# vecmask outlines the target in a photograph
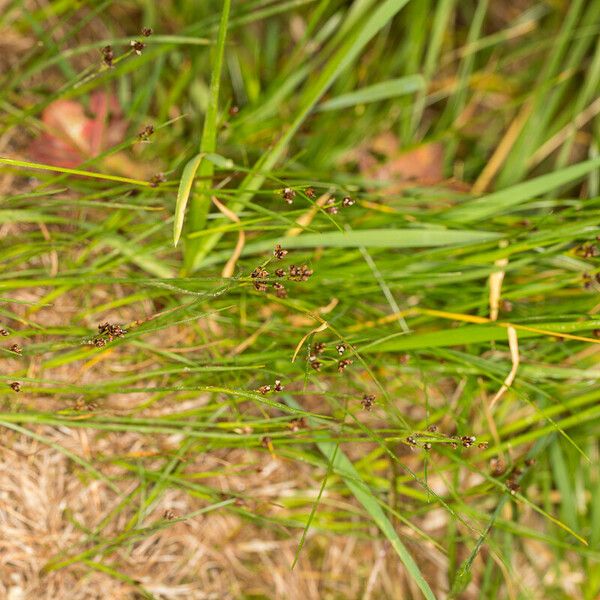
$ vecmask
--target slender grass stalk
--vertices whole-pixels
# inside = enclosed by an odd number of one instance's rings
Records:
[[[231,0],[223,0],[223,5],[212,71],[208,106],[204,122],[203,132],[200,144],[200,153],[214,153],[216,149],[219,111],[219,95],[230,10],[231,6]],[[211,179],[214,173],[214,166],[211,162],[199,160],[198,171],[199,180],[196,184],[189,210],[188,221],[190,231],[198,231],[204,228],[210,205],[210,195],[208,191],[212,186]],[[198,254],[201,240],[191,239],[186,242],[185,253],[185,272],[190,272]],[[179,237],[176,231],[175,244]]]

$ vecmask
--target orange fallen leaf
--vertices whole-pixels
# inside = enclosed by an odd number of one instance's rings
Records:
[[[444,145],[440,142],[430,142],[408,149],[402,149],[397,137],[389,132],[385,132],[371,139],[345,157],[345,162],[354,161],[358,166],[360,173],[369,179],[390,183],[383,193],[392,194],[397,193],[410,186],[419,185],[423,186],[442,185],[447,188],[462,191],[468,191],[469,185],[453,179],[444,179]]]
[[[371,140],[362,151],[358,161],[362,174],[376,180],[394,182],[394,187],[399,184],[407,184],[434,185],[443,181],[443,171],[444,149],[440,142],[432,142],[421,145],[408,150],[402,150],[396,137],[389,133],[384,133]]]

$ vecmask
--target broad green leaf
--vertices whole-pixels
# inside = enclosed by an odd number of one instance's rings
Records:
[[[193,157],[185,166],[180,181],[177,196],[175,209],[173,231],[173,240],[174,246],[177,246],[183,227],[186,209],[196,173],[205,155],[203,152]]]
[[[358,248],[362,247],[379,248],[422,248],[452,246],[481,243],[497,240],[502,236],[495,232],[434,229],[366,229],[367,230],[335,231],[329,231],[321,233],[312,233],[289,237],[281,237],[247,244],[241,254],[245,256],[270,250],[279,242],[287,249],[312,248],[320,247],[331,248]],[[230,251],[214,253],[202,263],[205,265],[216,264],[230,256]]]
[[[374,342],[361,348],[361,352],[395,352],[422,348],[445,347],[493,341],[507,340],[507,327],[491,325],[468,325],[456,328],[417,334],[409,334]],[[536,323],[531,326],[537,329],[560,333],[569,333],[577,331],[589,331],[600,327],[600,320],[569,323]],[[545,334],[540,332],[523,330],[519,329],[518,333],[519,339],[525,338],[538,337]]]

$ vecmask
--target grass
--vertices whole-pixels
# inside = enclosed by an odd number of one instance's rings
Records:
[[[99,585],[114,597],[359,598],[598,598],[600,530],[598,455],[600,350],[599,169],[600,2],[402,0],[249,0],[245,2],[64,2],[8,3],[0,18],[8,43],[0,90],[0,257],[0,325],[8,334],[2,345],[3,486],[50,456],[61,463],[68,493],[51,520],[56,536],[42,528],[24,567],[19,546],[27,540],[27,491],[9,493],[14,510],[0,509],[13,534],[6,546],[9,568],[0,577],[3,595],[19,584],[26,596],[90,598]],[[128,130],[122,139],[85,154],[74,168],[34,158],[31,141],[55,132],[42,115],[57,99],[78,102],[90,113],[96,91],[115,94]],[[188,573],[183,566],[204,534],[219,551]],[[99,323],[121,324],[125,335],[102,334]],[[111,69],[97,50],[109,43],[115,55]],[[291,264],[314,271],[309,277],[288,277]],[[33,476],[29,494],[52,485]],[[93,513],[84,508],[87,487],[96,504]],[[130,39],[144,40],[141,56],[131,50]],[[289,253],[280,260],[272,253],[278,243]],[[371,411],[362,407],[368,395],[376,396]],[[73,592],[59,581],[82,581]],[[117,124],[106,116],[104,135]],[[142,26],[155,32],[140,38]]]

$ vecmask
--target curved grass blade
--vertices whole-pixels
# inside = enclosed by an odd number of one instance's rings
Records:
[[[215,153],[209,153],[203,152],[198,154],[188,161],[185,166],[180,181],[177,196],[174,218],[173,241],[176,247],[182,233],[185,217],[185,212],[188,202],[196,173],[204,161],[211,164],[224,169],[231,169],[234,165],[233,161]]]
[[[174,246],[177,246],[183,227],[185,215],[185,211],[187,206],[192,186],[196,173],[204,157],[204,153],[200,153],[193,157],[185,166],[180,181],[177,196],[175,209],[173,231],[173,240]]]

